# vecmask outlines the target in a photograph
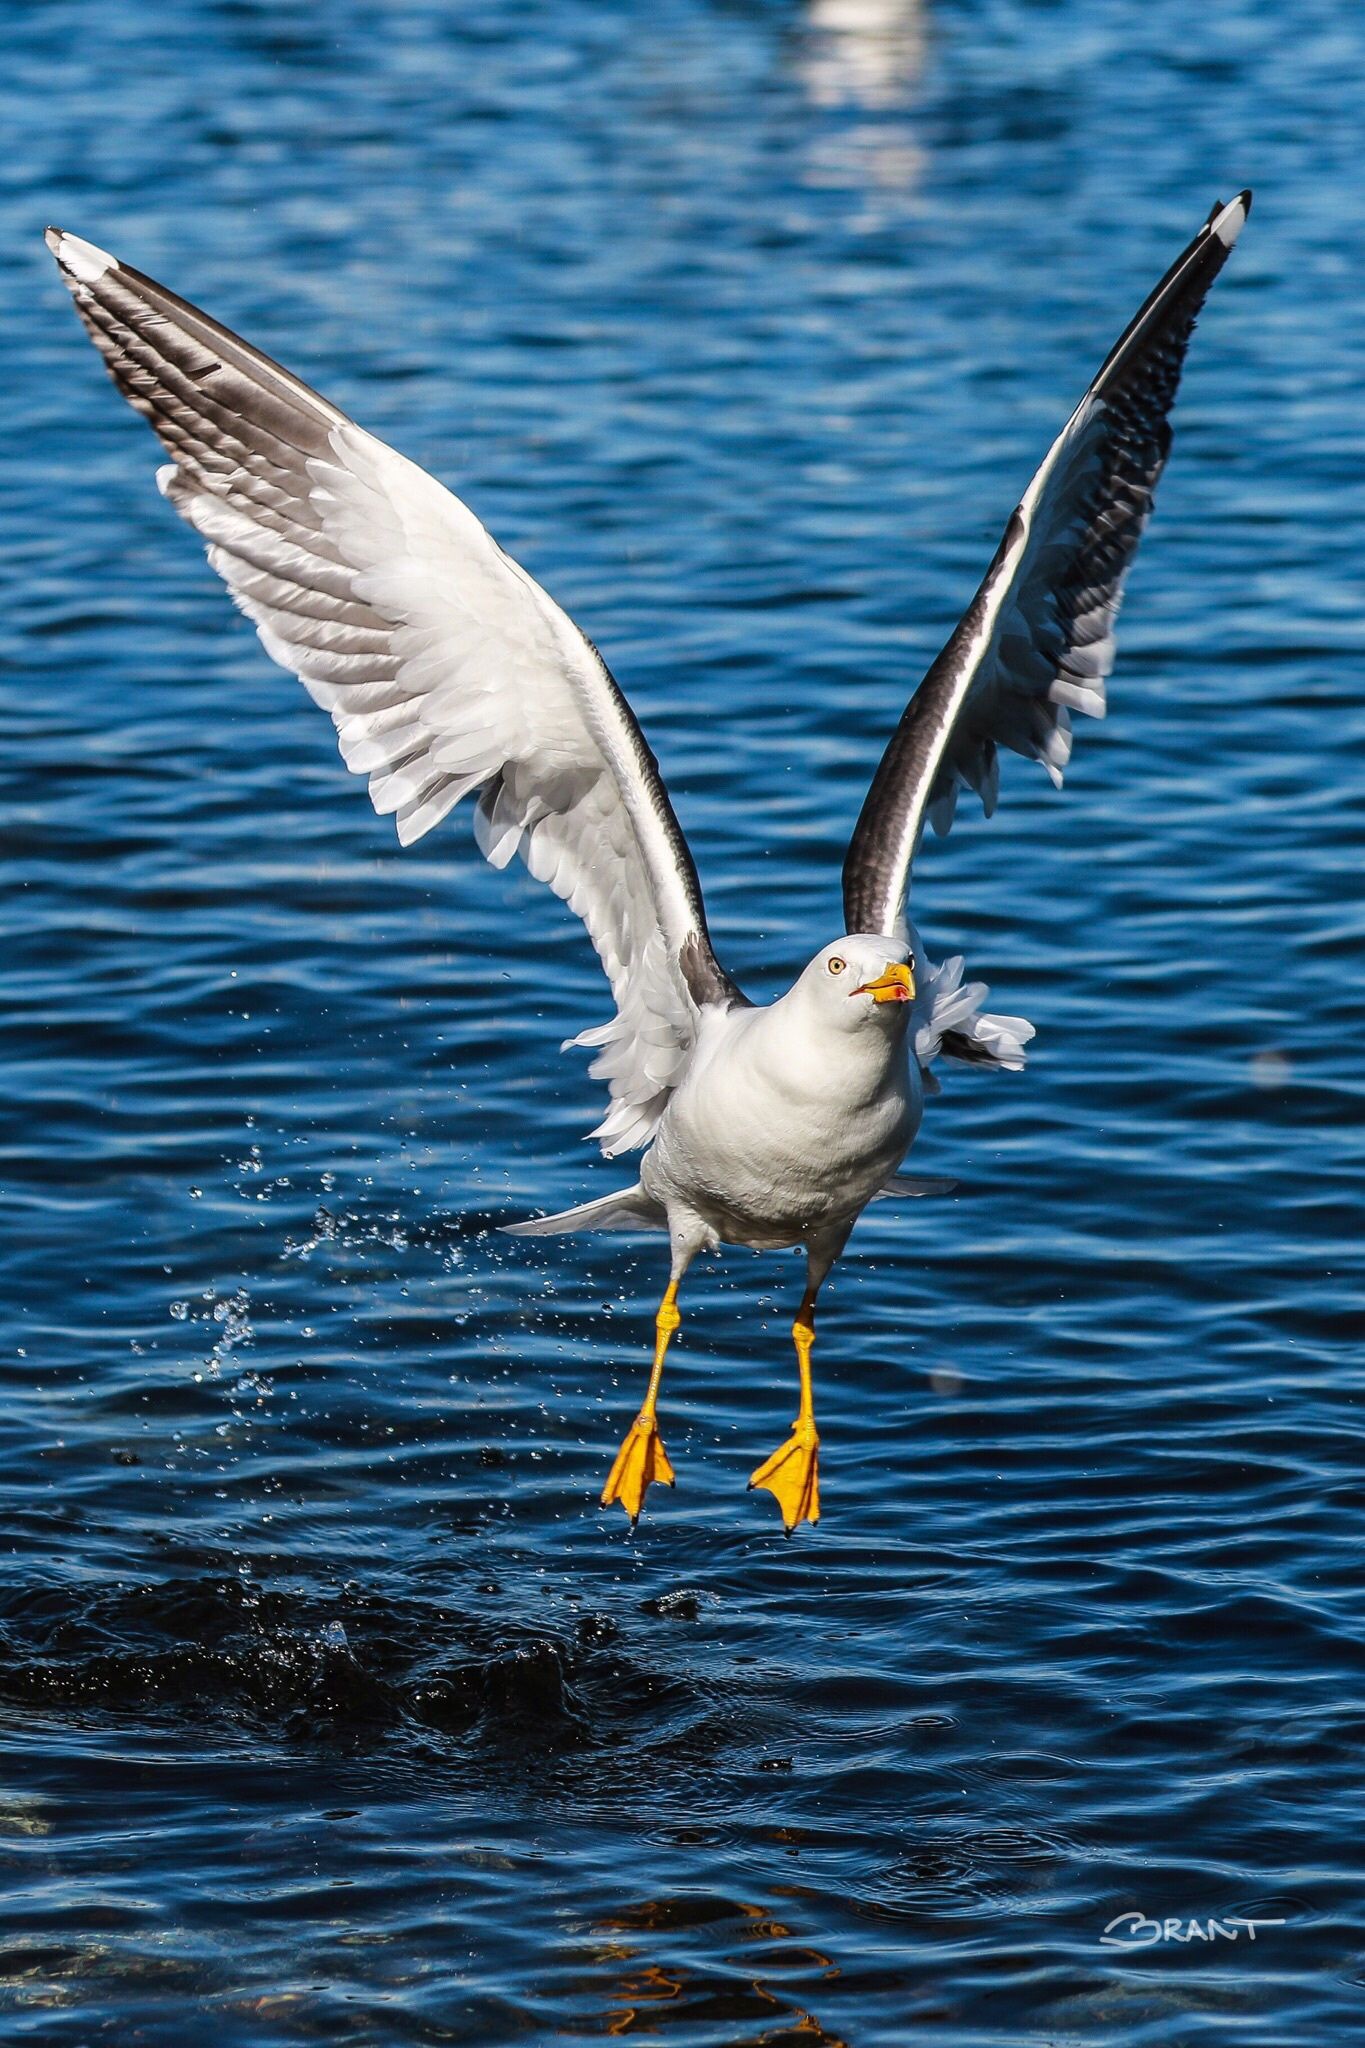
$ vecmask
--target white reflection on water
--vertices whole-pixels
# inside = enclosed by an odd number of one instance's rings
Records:
[[[924,154],[906,119],[926,64],[926,22],[922,0],[809,0],[806,28],[797,59],[797,71],[812,107],[834,111],[846,109],[867,117],[811,137],[807,176],[812,184],[838,187],[867,186],[882,192],[910,193],[919,183]]]
[[[810,0],[800,71],[811,100],[818,106],[852,105],[870,110],[901,108],[907,103],[923,72],[925,57],[925,16],[922,0]]]

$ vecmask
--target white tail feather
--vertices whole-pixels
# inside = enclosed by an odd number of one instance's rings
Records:
[[[504,1233],[522,1236],[569,1234],[580,1231],[620,1230],[625,1231],[667,1231],[667,1219],[663,1207],[651,1200],[638,1183],[633,1188],[618,1191],[563,1212],[501,1227]]]

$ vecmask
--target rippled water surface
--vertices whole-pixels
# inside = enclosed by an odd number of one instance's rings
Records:
[[[1098,0],[404,3],[58,0],[3,10],[1,570],[4,590],[0,1428],[0,2034],[39,2044],[511,2043],[636,2034],[676,2046],[1358,2041],[1365,1714],[1365,1289],[1361,1278],[1363,329],[1358,140],[1365,129],[1365,16],[1347,4]],[[914,1157],[961,1192],[866,1218],[829,1290],[817,1360],[826,1519],[788,1543],[744,1479],[789,1423],[796,1261],[734,1253],[694,1268],[664,1400],[678,1491],[654,1495],[635,1535],[594,1501],[640,1390],[661,1259],[650,1242],[512,1243],[494,1225],[620,1181],[582,1140],[600,1098],[561,1040],[606,1014],[598,970],[574,923],[524,876],[484,869],[459,818],[405,855],[339,765],[329,724],[265,658],[151,484],[155,445],[106,384],[37,238],[53,217],[207,303],[452,483],[598,640],[648,726],[699,860],[722,956],[762,996],[836,932],[842,843],[897,710],[969,595],[1017,492],[1114,334],[1214,198],[1247,181],[1258,209],[1195,337],[1170,469],[1129,597],[1110,722],[1084,731],[1065,798],[1013,761],[1000,814],[926,851],[915,904],[924,929],[1040,1026],[1026,1077],[951,1074]],[[1100,1936],[1121,1913],[1175,1919],[1181,1939],[1115,1950]],[[1206,1923],[1235,1914],[1283,1923],[1233,1940]]]

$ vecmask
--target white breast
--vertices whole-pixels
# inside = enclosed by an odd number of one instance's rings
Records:
[[[792,1243],[841,1219],[851,1220],[898,1167],[920,1124],[922,1093],[918,1068],[908,1057],[904,1032],[822,1033],[781,1003],[719,1016],[669,1105],[641,1175],[650,1192],[667,1203],[671,1195],[713,1222],[720,1237],[746,1243]]]

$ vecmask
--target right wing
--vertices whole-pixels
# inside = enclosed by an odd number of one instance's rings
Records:
[[[157,475],[162,491],[207,543],[209,558],[273,658],[296,675],[334,721],[346,766],[367,776],[376,811],[395,815],[400,843],[414,842],[477,789],[476,836],[488,860],[502,868],[515,854],[583,919],[613,989],[616,1017],[577,1041],[599,1049],[592,1071],[609,1082],[612,1108],[595,1133],[608,1157],[648,1142],[687,1060],[703,1007],[744,1000],[712,953],[696,871],[647,742],[595,648],[455,496],[262,354],[161,286],[81,239],[50,229],[47,238],[80,316],[121,392],[157,433],[173,461]]]
[[[947,831],[960,787],[975,789],[988,816],[996,804],[999,746],[1039,759],[1058,786],[1071,751],[1070,710],[1102,715],[1115,649],[1113,630],[1126,576],[1146,524],[1171,443],[1170,414],[1194,322],[1248,215],[1250,193],[1218,207],[1152,293],[1115,346],[1020,501],[973,602],[911,699],[877,769],[848,849],[842,878],[848,931],[903,935],[911,868],[927,816],[939,832]]]

